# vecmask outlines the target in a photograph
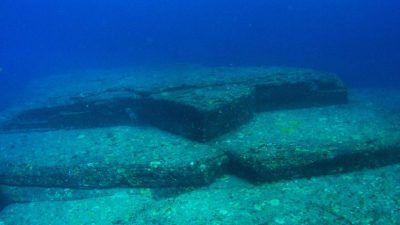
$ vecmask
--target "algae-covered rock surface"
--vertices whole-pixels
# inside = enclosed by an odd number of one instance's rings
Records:
[[[231,176],[225,176],[218,180],[210,186],[184,193],[180,195],[159,200],[155,200],[149,192],[143,191],[138,194],[132,194],[124,190],[109,196],[67,201],[45,201],[26,203],[18,203],[10,205],[0,213],[0,221],[4,224],[19,224],[23,225],[50,224],[139,224],[241,224],[245,225],[260,224],[382,224],[400,224],[399,209],[400,202],[399,175],[400,169],[399,165],[394,165],[372,170],[366,170],[344,174],[332,175],[307,179],[300,179],[255,185]]]
[[[224,85],[226,86],[209,87],[160,93],[152,95],[147,102],[147,107],[153,110],[145,117],[148,123],[160,128],[180,135],[184,137],[200,141],[205,141],[210,140],[232,130],[237,127],[247,122],[253,117],[254,111],[254,91],[252,87],[240,85]]]
[[[240,129],[226,136],[216,145],[228,153],[231,163],[231,171],[255,181],[269,181],[304,176],[309,176],[346,171],[364,167],[374,167],[400,161],[400,133],[399,110],[395,108],[399,101],[396,97],[383,94],[379,100],[364,92],[354,91],[351,96],[352,98],[350,104],[316,108],[269,112],[259,114],[249,123],[245,125]]]
[[[107,71],[86,72],[56,76],[39,81],[31,87],[31,92],[26,104],[22,104],[10,111],[8,118],[3,120],[0,124],[0,131],[4,132],[30,130],[84,128],[92,128],[123,125],[148,124],[194,140],[204,142],[209,141],[233,130],[239,126],[248,122],[254,112],[280,109],[341,104],[347,103],[347,90],[339,77],[334,74],[307,69],[256,67],[214,67],[196,66],[194,67],[178,67],[159,69],[134,69]]]
[[[110,196],[115,194],[124,192],[130,195],[138,195],[144,192],[148,192],[147,188],[119,188],[83,189],[72,188],[50,187],[38,187],[20,186],[16,186],[0,185],[0,195],[3,196],[4,200],[6,204],[19,203],[33,202],[50,201],[67,201],[100,197]]]
[[[32,98],[27,98],[27,104],[15,107],[1,114],[0,145],[0,224],[225,224],[399,224],[400,140],[400,91],[384,89],[347,89],[335,74],[303,69],[241,67],[195,67],[144,70],[88,71],[81,74],[70,74],[52,77],[32,85]]]
[[[0,219],[0,223],[7,224],[58,224],[105,224],[126,224],[125,221],[129,221],[137,215],[150,208],[153,203],[152,199],[146,196],[136,195],[131,195],[124,192],[120,192],[111,196],[71,201],[60,201],[35,202],[24,204],[14,204],[7,207],[4,212],[6,216]],[[24,213],[26,216],[19,217],[20,213]],[[21,206],[25,209],[20,208]]]
[[[75,130],[61,130],[55,131],[8,134],[0,135],[0,179],[2,184],[32,186],[90,187],[94,188],[124,186],[149,186],[153,187],[174,186],[191,186],[207,184],[223,172],[226,157],[222,152],[203,144],[195,143],[153,128],[139,127],[114,127],[106,128]]]

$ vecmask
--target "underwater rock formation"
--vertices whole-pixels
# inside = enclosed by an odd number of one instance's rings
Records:
[[[336,77],[306,72],[301,77],[298,69],[283,76],[281,70],[270,70],[281,78],[272,82],[263,75],[255,74],[249,79],[243,79],[248,71],[226,78],[223,74],[211,83],[200,76],[202,82],[186,81],[186,85],[176,86],[164,85],[150,90],[121,87],[104,90],[100,85],[76,96],[67,90],[59,90],[59,97],[47,98],[40,104],[34,104],[29,108],[21,108],[4,124],[0,139],[0,210],[0,224],[32,224],[39,220],[43,223],[74,224],[150,224],[156,221],[166,224],[206,224],[210,221],[229,224],[233,221],[242,224],[281,224],[286,221],[292,224],[307,224],[313,221],[323,224],[340,221],[347,224],[368,224],[379,219],[384,224],[398,224],[398,198],[400,150],[400,92],[396,90],[346,90]],[[87,216],[93,212],[101,216]],[[294,93],[285,93],[289,89]]]
[[[79,130],[60,130],[56,131],[9,134],[0,135],[0,141],[3,145],[0,149],[0,176],[1,184],[23,186],[94,188],[127,187],[165,187],[198,186],[208,184],[225,172],[227,159],[223,152],[206,145],[192,142],[177,136],[172,135],[153,128],[117,127]]]
[[[202,67],[178,73],[167,81],[151,84],[145,79],[137,81],[135,77],[143,77],[136,74],[123,78],[127,81],[114,83],[102,82],[95,87],[83,84],[76,88],[73,84],[65,86],[65,90],[57,90],[46,94],[47,98],[41,99],[41,104],[35,104],[29,108],[17,110],[13,117],[3,122],[0,128],[3,132],[23,130],[62,129],[73,129],[125,125],[149,124],[154,126],[196,141],[205,142],[211,140],[231,131],[247,122],[252,118],[254,113],[282,109],[332,105],[347,103],[347,90],[339,78],[335,75],[312,70],[279,68],[248,68],[244,67],[232,68],[208,68]],[[159,81],[166,75],[161,73]]]
[[[327,107],[269,112],[259,114],[254,120],[237,130],[225,136],[218,143],[219,148],[224,149],[230,160],[230,172],[257,182],[263,182],[304,177],[309,177],[334,173],[342,173],[364,168],[379,167],[396,163],[400,161],[400,125],[398,116],[387,108],[384,104],[394,105],[399,104],[395,100],[387,99],[385,104],[382,100],[372,101],[371,96],[357,93],[353,95],[353,102],[346,105],[338,105]]]

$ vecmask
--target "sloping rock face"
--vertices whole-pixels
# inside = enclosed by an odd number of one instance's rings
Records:
[[[87,80],[87,85],[83,82],[74,85],[74,79],[62,77],[50,82],[49,86],[56,86],[47,90],[48,93],[40,95],[40,100],[33,101],[29,108],[21,109],[1,125],[1,131],[86,128],[125,125],[149,124],[196,141],[205,142],[231,131],[250,120],[255,112],[269,111],[280,109],[340,104],[347,103],[347,91],[340,79],[335,75],[309,70],[278,68],[201,68],[154,71],[135,71],[130,74],[110,74],[100,75],[96,78],[82,76],[80,80]],[[109,77],[122,80],[116,82],[108,81]]]

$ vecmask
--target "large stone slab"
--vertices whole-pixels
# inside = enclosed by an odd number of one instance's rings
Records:
[[[143,195],[146,193],[151,196],[151,189],[145,188],[116,188],[104,189],[106,188],[98,189],[78,189],[70,188],[48,187],[38,187],[16,186],[0,185],[0,195],[6,204],[21,203],[35,202],[48,201],[68,201],[84,199],[101,197],[110,196],[120,193],[125,193],[131,195]]]
[[[0,185],[0,212],[5,207],[12,204],[19,203],[42,202],[49,202],[72,201],[86,199],[106,197],[123,194],[131,196],[144,197],[155,199],[159,198],[159,193],[159,189],[141,188],[112,188],[108,189],[104,188],[98,189],[80,189],[68,188],[46,187],[34,187],[14,186]],[[185,189],[176,189],[174,195],[183,191]],[[169,190],[171,188],[165,188],[165,189]],[[165,195],[164,198],[169,195]]]
[[[226,164],[226,158],[222,152],[205,145],[191,142],[177,136],[169,134],[153,128],[143,127],[114,127],[112,128],[104,128],[77,130],[60,130],[56,131],[7,134],[0,135],[0,184],[25,186],[69,187],[92,188],[115,187],[129,186],[134,187],[172,187],[204,185],[211,182],[223,172]]]
[[[124,224],[128,221],[130,221],[138,215],[144,212],[154,204],[153,200],[147,196],[142,196],[130,195],[126,193],[118,193],[114,195],[105,197],[88,199],[71,201],[58,201],[36,202],[21,204],[12,204],[2,211],[3,216],[0,220],[0,224],[32,224],[30,225],[49,224],[59,225],[66,224],[95,224],[97,225]],[[37,215],[37,217],[32,217],[33,213]],[[24,217],[19,213],[25,213]]]
[[[247,224],[355,224],[396,224],[400,222],[400,218],[398,215],[400,190],[397,188],[400,182],[398,178],[399,165],[366,171],[330,176],[279,182],[253,186],[231,177],[225,177],[217,182],[207,189],[193,191],[175,198],[173,202],[167,200],[142,214],[138,216],[135,222],[149,223],[154,217],[162,224]]]
[[[54,129],[88,128],[95,127],[117,126],[122,124],[129,125],[133,125],[139,123],[137,113],[141,108],[140,104],[142,104],[141,97],[128,89],[118,89],[114,90],[108,90],[100,92],[75,95],[53,99],[49,98],[49,102],[41,107],[32,107],[17,113],[15,117],[10,120],[3,121],[1,128],[4,131],[45,130]]]
[[[276,72],[276,74],[265,76],[261,76],[252,81],[255,88],[256,104],[257,111],[269,111],[281,109],[300,108],[319,106],[333,105],[347,103],[348,99],[346,87],[336,75],[332,74],[323,73],[311,70],[288,70],[286,71]]]
[[[211,224],[241,224],[245,225],[262,224],[387,224],[400,224],[400,219],[398,215],[400,194],[398,175],[400,171],[399,164],[373,170],[366,170],[343,174],[271,183],[260,185],[253,185],[231,176],[223,177],[210,186],[185,193],[181,195],[159,201],[155,201],[148,195],[139,196],[122,193],[107,197],[87,199],[77,201],[37,202],[10,205],[0,213],[0,220],[5,224],[35,225],[44,224],[68,225],[73,224],[162,224],[169,225],[192,224],[196,225]]]
[[[145,187],[141,188],[132,188],[128,187],[122,188],[85,188],[81,189],[75,188],[49,187],[16,186],[0,185],[0,211],[5,207],[12,204],[19,203],[41,202],[70,201],[95,198],[105,197],[122,194],[132,196],[142,196],[156,200],[160,200],[174,197],[186,192],[194,190],[194,187],[163,187],[149,188]]]
[[[243,67],[198,67],[191,67],[159,69],[142,69],[108,72],[88,72],[77,75],[73,74],[52,77],[41,81],[31,87],[33,93],[26,107],[19,106],[9,118],[4,120],[0,128],[2,132],[29,130],[84,128],[142,124],[150,124],[165,130],[199,141],[209,141],[236,128],[249,120],[255,110],[260,111],[338,104],[347,103],[347,91],[340,79],[335,75],[312,70],[281,68]]]
[[[171,92],[164,92],[152,95],[146,102],[146,108],[150,109],[145,116],[148,123],[176,134],[199,141],[207,141],[212,139],[232,130],[248,121],[252,118],[254,110],[254,99],[253,88],[241,85],[225,85],[221,86],[182,90]]]
[[[258,114],[251,122],[240,129],[222,138],[216,145],[226,151],[230,159],[231,172],[255,181],[271,181],[299,177],[320,175],[354,170],[366,167],[375,167],[400,162],[400,116],[399,100],[400,92],[387,92],[371,94],[367,91],[359,92],[356,91],[352,93],[352,100],[350,104],[329,107],[270,112]]]

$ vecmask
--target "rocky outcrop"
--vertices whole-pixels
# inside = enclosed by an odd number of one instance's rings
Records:
[[[135,82],[130,80],[141,75],[133,74],[123,82],[106,83],[102,82],[95,86],[88,81],[88,85],[82,84],[77,88],[73,84],[65,85],[64,90],[49,91],[46,98],[41,97],[41,104],[34,104],[28,109],[21,109],[12,117],[1,125],[0,130],[5,131],[37,130],[52,129],[75,129],[125,125],[148,124],[196,141],[205,142],[211,140],[231,131],[249,121],[256,112],[293,108],[330,105],[347,103],[347,91],[340,79],[334,75],[310,70],[275,68],[198,68],[193,71],[179,72],[180,76],[171,76],[171,80],[162,85],[158,83],[149,83],[146,79]],[[157,76],[148,78],[157,79]]]

